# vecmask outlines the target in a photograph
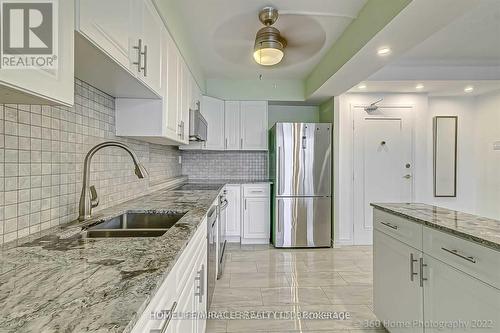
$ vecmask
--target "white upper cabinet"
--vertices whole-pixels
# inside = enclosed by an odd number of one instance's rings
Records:
[[[165,27],[162,33],[162,72],[163,98],[166,116],[165,123],[166,137],[176,140],[180,140],[180,121],[181,119],[179,110],[180,90],[179,82],[180,72],[180,61],[181,59],[174,42]]]
[[[89,83],[103,91],[115,97],[134,98],[161,98],[161,32],[164,25],[151,0],[77,0],[76,16],[77,22],[76,28],[77,32],[75,44],[75,76]]]
[[[150,0],[137,0],[138,11],[141,15],[140,20],[140,30],[136,32],[137,40],[137,47],[132,54],[132,58],[138,56],[137,62],[139,63],[137,76],[153,90],[161,95],[161,35],[163,23],[155,8]],[[140,49],[138,44],[142,44]]]
[[[267,126],[268,127],[267,101],[242,101],[241,104],[240,120],[241,142],[241,150],[267,150],[268,134]]]
[[[224,101],[219,99],[206,96],[203,96],[202,101],[202,113],[207,121],[208,125],[207,139],[206,143],[205,148],[209,150],[224,150]]]
[[[57,66],[52,69],[19,69],[15,68],[11,69],[0,69],[0,99],[2,103],[27,104],[44,104],[55,105],[57,104],[71,106],[74,102],[74,20],[74,0],[58,1],[58,23]]]
[[[241,148],[240,123],[240,101],[226,101],[225,104],[225,150],[238,150]]]
[[[133,29],[135,25],[134,13],[136,0],[109,0],[105,1],[99,0],[78,0],[79,31],[97,45],[98,45],[114,60],[126,68],[132,68],[129,58],[132,48],[132,41]]]

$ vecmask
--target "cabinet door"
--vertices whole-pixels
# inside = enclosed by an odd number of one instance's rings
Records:
[[[267,102],[263,101],[242,101],[241,104],[240,120],[241,142],[241,148],[244,150],[267,150],[268,127],[267,106]]]
[[[177,88],[177,56],[175,50],[175,46],[166,28],[162,28],[162,92],[164,115],[165,136],[170,139],[175,140],[179,140],[178,133],[178,129],[177,94],[176,96]]]
[[[419,271],[418,261],[421,256],[421,252],[377,230],[374,230],[374,263],[373,268],[374,272],[373,276],[374,298],[374,311],[379,320],[393,322],[406,322],[423,321],[423,290],[420,286],[419,280],[419,276],[411,273]],[[407,328],[389,327],[390,333],[397,333],[401,332],[412,333],[423,332],[423,328],[417,325],[413,327]]]
[[[180,90],[178,110],[179,124],[179,136],[181,141],[185,144],[189,143],[189,104],[190,93],[191,95],[189,84],[189,72],[183,60],[179,54],[179,74],[180,72],[179,80]]]
[[[225,104],[225,150],[239,150],[241,149],[240,120],[240,101],[226,101]]]
[[[225,210],[226,216],[226,235],[230,238],[240,238],[241,213],[241,209],[240,200],[241,189],[239,185],[227,185],[225,190],[226,192],[226,197],[228,204]]]
[[[58,13],[56,13],[59,21],[58,28],[58,57],[57,68],[51,69],[6,69],[0,70],[0,103],[19,103],[22,101],[35,104],[41,102],[46,105],[48,100],[53,104],[64,104],[70,106],[74,103],[74,7],[74,0],[58,1]],[[23,94],[16,94],[19,90]],[[119,1],[111,1],[116,4]],[[90,1],[96,3],[99,1]]]
[[[428,280],[424,281],[424,317],[426,322],[439,323],[463,323],[468,327],[445,327],[441,329],[434,327],[425,328],[426,333],[449,333],[466,332],[470,333],[489,332],[500,332],[500,290],[495,288],[432,257],[424,254],[424,263],[428,266],[424,267],[424,277]]]
[[[203,96],[202,113],[208,123],[208,128],[207,139],[205,147],[208,150],[224,150],[224,101],[213,97]]]
[[[151,89],[160,94],[161,90],[161,36],[161,32],[164,25],[151,0],[136,0],[139,1],[138,6],[141,17],[140,23],[141,29],[137,36],[142,40],[142,47],[143,49],[141,59],[142,64],[141,66],[142,70],[137,76],[151,88]]]
[[[79,31],[109,55],[114,60],[126,68],[131,68],[130,56],[137,41],[133,39],[134,33],[133,29],[136,28],[136,22],[138,18],[135,14],[135,5],[137,0],[109,0],[105,1],[99,0],[78,0]],[[137,60],[137,51],[132,59]],[[132,71],[137,72],[137,64]]]
[[[243,206],[243,238],[257,239],[269,239],[270,235],[270,207],[269,198],[265,197],[248,197],[244,199]]]
[[[179,298],[178,305],[175,312],[181,315],[188,315],[196,311],[195,296],[195,282],[194,277],[190,275],[182,292]],[[174,327],[173,332],[195,332],[196,326],[196,321],[189,318],[176,317],[170,325]]]

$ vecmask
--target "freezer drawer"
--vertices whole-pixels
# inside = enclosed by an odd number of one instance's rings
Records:
[[[275,203],[274,230],[274,243],[275,247],[330,247],[331,243],[331,197],[295,197],[283,198],[277,197]]]

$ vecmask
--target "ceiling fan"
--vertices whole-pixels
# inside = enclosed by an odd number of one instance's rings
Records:
[[[272,7],[264,7],[259,13],[259,20],[266,26],[257,31],[254,47],[254,51],[253,56],[255,61],[259,64],[265,66],[272,66],[280,63],[284,56],[284,50],[287,45],[286,38],[282,37],[280,31],[276,28],[272,26],[279,17],[278,10]]]

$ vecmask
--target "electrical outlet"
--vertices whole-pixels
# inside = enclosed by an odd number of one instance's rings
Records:
[[[493,143],[493,150],[498,151],[500,151],[500,141],[497,141]]]
[[[182,156],[179,156],[178,159],[178,163],[181,164],[182,164]]]

